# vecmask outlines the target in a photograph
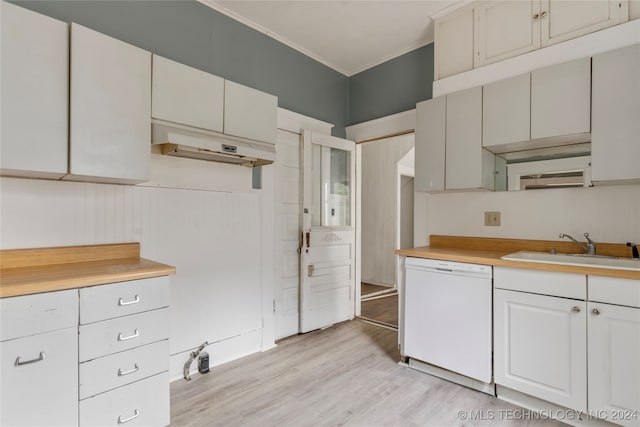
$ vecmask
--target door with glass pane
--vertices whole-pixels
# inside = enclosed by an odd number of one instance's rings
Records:
[[[300,295],[300,332],[307,332],[353,318],[354,310],[355,261],[355,197],[353,193],[355,177],[355,142],[303,130],[303,194],[302,233],[300,253],[301,278]]]

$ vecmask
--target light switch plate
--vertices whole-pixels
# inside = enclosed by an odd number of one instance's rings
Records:
[[[484,212],[484,225],[487,226],[500,226],[501,224],[501,212]]]

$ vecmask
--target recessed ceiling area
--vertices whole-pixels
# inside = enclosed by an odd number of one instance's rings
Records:
[[[432,42],[433,38],[433,22],[430,16],[461,0],[431,1],[406,1],[402,0],[386,1],[304,1],[198,0],[204,4],[278,40],[345,75],[350,76]]]

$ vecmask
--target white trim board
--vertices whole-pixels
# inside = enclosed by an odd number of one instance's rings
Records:
[[[322,121],[282,108],[278,108],[277,119],[277,128],[283,130],[299,134],[301,134],[303,129],[310,130],[314,132],[329,135],[331,134],[331,130],[335,125],[331,123]]]
[[[367,139],[383,137],[415,129],[416,125],[416,110],[413,109],[357,124],[346,127],[346,133],[347,139],[354,141],[362,141]]]
[[[531,52],[442,79],[433,82],[433,98],[462,90],[490,83],[529,72],[533,70],[573,60],[592,56],[596,54],[640,43],[640,19],[615,26],[574,39]]]

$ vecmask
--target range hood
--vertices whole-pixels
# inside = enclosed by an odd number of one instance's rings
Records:
[[[190,127],[153,119],[152,124],[152,144],[159,147],[161,154],[172,156],[233,164],[252,167],[270,164],[275,160],[275,148],[273,144],[236,137],[202,129]]]

